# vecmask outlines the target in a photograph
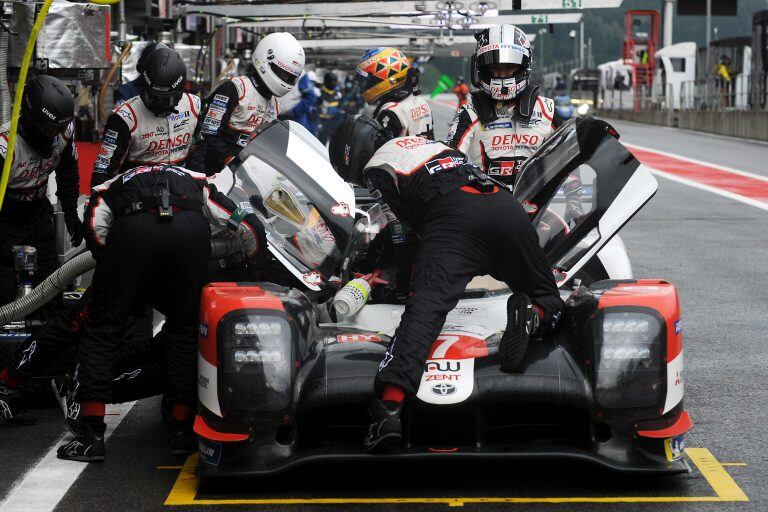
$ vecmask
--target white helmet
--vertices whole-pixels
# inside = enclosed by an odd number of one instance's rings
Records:
[[[284,32],[270,34],[263,37],[254,50],[252,60],[257,73],[268,89],[277,97],[282,97],[294,88],[301,74],[305,64],[305,55],[302,47],[292,34]]]
[[[501,101],[511,100],[519,95],[528,85],[531,66],[532,54],[530,43],[524,31],[514,25],[503,24],[492,26],[475,34],[477,45],[472,58],[472,83],[475,87],[479,87],[494,100]],[[519,64],[519,69],[513,76],[505,78],[493,78],[488,69],[490,64]]]

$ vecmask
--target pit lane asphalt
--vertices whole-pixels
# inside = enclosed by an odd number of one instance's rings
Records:
[[[637,277],[661,277],[675,284],[680,292],[684,326],[686,405],[695,423],[687,445],[706,447],[721,462],[747,464],[725,468],[749,498],[750,502],[680,503],[463,504],[466,510],[701,510],[768,510],[768,456],[765,450],[768,397],[765,384],[768,360],[764,322],[768,312],[768,279],[764,270],[768,240],[768,212],[659,177],[659,193],[622,231]],[[265,481],[240,480],[198,488],[198,498],[471,497],[530,496],[537,497],[712,496],[714,492],[699,472],[671,478],[642,478],[617,476],[586,466],[458,466],[449,464],[425,467],[338,467],[307,469]],[[160,466],[180,466],[185,461],[168,455],[166,435],[159,420],[157,399],[138,402],[108,441],[108,462],[86,468],[55,510],[161,510],[179,474],[179,469],[156,469]],[[757,173],[768,174],[768,145],[635,124],[612,122],[627,142]],[[55,443],[63,431],[56,409],[38,410],[39,424],[28,429],[0,428],[0,497],[7,495],[12,484]],[[445,508],[447,504],[368,504],[362,505],[253,505],[241,508],[265,510],[431,510]],[[443,136],[453,110],[442,103],[432,102],[438,136]],[[212,504],[199,509],[218,510],[228,507]]]

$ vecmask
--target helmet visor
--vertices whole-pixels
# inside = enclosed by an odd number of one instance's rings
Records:
[[[176,92],[169,94],[161,94],[151,91],[146,91],[146,93],[142,95],[142,99],[149,110],[156,114],[169,113],[174,110],[182,98],[183,94],[182,92]]]
[[[482,47],[477,50],[477,62],[480,67],[492,64],[517,64],[522,66],[529,58],[530,53],[528,49],[522,46],[511,44],[493,44]]]
[[[290,85],[295,85],[300,75],[296,75],[280,67],[274,62],[270,62],[269,65],[272,72],[281,80],[286,83]]]

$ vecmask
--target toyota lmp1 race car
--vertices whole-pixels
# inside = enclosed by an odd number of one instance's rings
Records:
[[[532,340],[524,363],[517,373],[500,372],[499,340],[506,324],[506,304],[510,290],[469,289],[448,318],[425,366],[417,396],[406,405],[402,443],[389,455],[367,455],[362,450],[375,374],[405,307],[363,288],[339,308],[342,285],[360,276],[358,270],[387,221],[376,203],[359,208],[353,190],[333,171],[323,147],[302,128],[293,122],[274,123],[243,149],[238,159],[216,178],[218,188],[264,220],[270,251],[303,285],[290,288],[267,283],[212,283],[204,289],[201,308],[198,380],[199,413],[194,424],[199,438],[199,475],[204,478],[237,474],[266,475],[309,462],[363,460],[459,459],[463,458],[583,460],[621,471],[677,473],[689,470],[683,458],[684,436],[692,424],[683,406],[683,363],[680,312],[675,286],[656,278],[578,282],[579,271],[656,192],[657,182],[617,139],[617,135],[607,124],[588,118],[569,121],[530,159],[517,179],[514,194],[530,214],[568,307],[560,329],[546,339]]]

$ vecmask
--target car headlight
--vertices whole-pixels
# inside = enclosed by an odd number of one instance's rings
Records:
[[[581,104],[577,109],[578,114],[583,116],[587,114],[589,110],[589,105],[585,103]]]
[[[610,409],[647,408],[657,406],[664,396],[665,377],[662,357],[666,332],[663,320],[654,310],[646,308],[619,308],[604,308],[597,316],[593,324],[594,357],[595,363],[595,397],[600,406]]]
[[[220,391],[227,410],[248,411],[277,411],[285,409],[289,404],[291,395],[293,360],[293,335],[291,326],[285,318],[277,316],[235,313],[220,324],[221,333],[222,367],[225,378]]]

